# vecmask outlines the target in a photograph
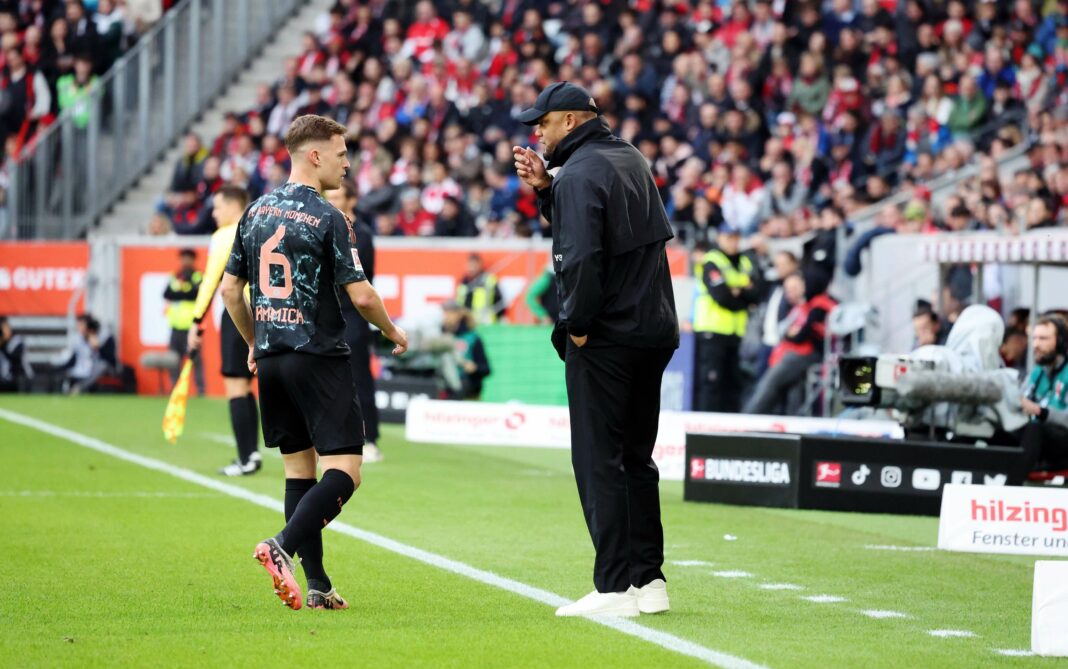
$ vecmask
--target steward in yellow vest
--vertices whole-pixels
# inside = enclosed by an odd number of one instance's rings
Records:
[[[455,301],[470,311],[477,325],[493,324],[505,314],[506,306],[495,275],[485,272],[483,260],[478,254],[471,254],[467,262],[467,272],[461,280],[456,293]]]
[[[746,330],[750,308],[759,302],[760,294],[756,269],[751,259],[740,252],[741,235],[738,230],[723,223],[717,235],[717,246],[705,254],[695,268],[697,291],[693,314],[693,327],[696,342],[693,404],[696,411],[737,412],[743,384],[739,362],[741,340]]]
[[[162,297],[167,301],[166,316],[171,329],[170,349],[176,352],[180,357],[186,355],[189,330],[193,327],[196,316],[195,308],[198,291],[204,275],[195,268],[196,252],[191,249],[184,249],[179,252],[181,266],[171,277]],[[204,390],[202,365],[198,357],[195,364],[194,377],[199,393],[203,396]],[[171,374],[172,382],[177,379],[178,370],[174,369]]]

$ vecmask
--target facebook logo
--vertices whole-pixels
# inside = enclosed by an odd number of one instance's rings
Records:
[[[973,483],[973,474],[969,471],[953,471],[951,474],[951,480],[950,482],[954,484],[969,485]]]

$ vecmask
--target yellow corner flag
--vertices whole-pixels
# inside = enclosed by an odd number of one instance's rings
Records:
[[[186,358],[179,377],[173,389],[163,417],[162,428],[164,436],[170,443],[175,444],[179,436],[183,433],[186,415],[186,410],[189,391],[189,385],[193,362],[192,358]]]

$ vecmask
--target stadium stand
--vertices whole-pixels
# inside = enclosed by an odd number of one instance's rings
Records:
[[[95,82],[96,75],[104,74],[125,50],[154,25],[174,0],[127,2],[108,0],[85,2],[81,0],[40,0],[35,2],[7,2],[0,4],[0,107],[0,136],[3,140],[5,160],[19,157],[27,146],[33,144],[38,131],[48,127],[60,112],[77,102],[80,91]],[[85,60],[87,72],[77,73],[79,60]]]
[[[257,191],[270,182],[278,132],[294,114],[313,111],[335,116],[350,128],[355,160],[353,174],[371,220],[392,235],[416,231],[396,223],[406,191],[419,192],[423,215],[437,215],[444,193],[462,194],[482,236],[542,235],[532,197],[511,174],[507,149],[513,142],[530,143],[529,133],[512,118],[548,80],[577,79],[590,89],[618,132],[641,148],[653,165],[681,241],[706,240],[721,220],[767,238],[807,234],[821,209],[832,203],[849,214],[899,191],[916,187],[971,164],[988,165],[1014,146],[1052,144],[1060,123],[1048,110],[1064,102],[1065,48],[1057,39],[1068,35],[1065,3],[1050,3],[1045,15],[996,3],[904,3],[867,1],[860,3],[756,2],[615,6],[504,2],[496,12],[479,3],[336,3],[304,37],[302,54],[284,61],[281,76],[264,84],[253,106],[230,118],[223,134],[209,139],[214,157]],[[203,161],[209,175],[190,207],[204,206],[204,194],[220,181],[214,160]],[[986,200],[996,201],[1000,193],[987,188]],[[974,222],[989,224],[984,208]],[[945,224],[937,214],[928,223]]]
[[[775,1],[670,3],[636,0],[626,3],[557,3],[529,0],[394,3],[341,0],[310,2],[242,76],[102,222],[101,231],[201,235],[211,231],[210,196],[223,182],[239,183],[257,194],[284,180],[287,170],[280,137],[291,119],[304,112],[331,115],[349,128],[353,180],[360,195],[359,213],[384,237],[462,236],[489,240],[546,236],[531,193],[513,174],[510,146],[535,142],[515,117],[550,80],[577,80],[590,90],[616,132],[639,147],[650,162],[680,244],[692,249],[711,245],[722,222],[740,229],[773,297],[780,278],[774,268],[780,251],[790,250],[816,293],[829,284],[836,299],[856,300],[871,243],[884,234],[993,231],[1011,235],[1062,224],[1068,195],[1065,142],[1068,131],[1068,2]],[[949,279],[953,299],[940,316],[948,326],[975,291],[972,272],[959,267]],[[764,367],[765,349],[745,367],[756,376]],[[765,300],[751,321],[762,322],[769,303]]]

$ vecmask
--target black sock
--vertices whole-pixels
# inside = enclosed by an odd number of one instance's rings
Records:
[[[252,453],[257,450],[258,440],[258,419],[256,403],[254,398],[251,394],[243,397],[229,399],[229,405],[232,428],[234,433],[237,446],[238,456],[241,463],[247,463]]]
[[[316,585],[325,585],[325,589],[318,587],[313,588],[325,592],[330,589],[330,582],[323,565],[323,545],[320,531],[315,533],[300,546],[296,550],[306,577],[309,581],[309,588],[312,581],[321,582]],[[287,522],[291,519],[303,497],[316,485],[316,479],[293,479],[287,478],[285,490],[285,518]]]
[[[355,489],[354,482],[348,474],[340,470],[330,469],[325,472],[320,481],[304,494],[282,532],[275,537],[285,552],[291,555],[306,542],[314,536],[319,535],[325,526],[340,513],[342,507],[351,497]]]
[[[247,410],[247,421],[249,438],[248,445],[248,454],[250,455],[258,451],[259,439],[260,422],[256,397],[251,392],[246,396]]]

